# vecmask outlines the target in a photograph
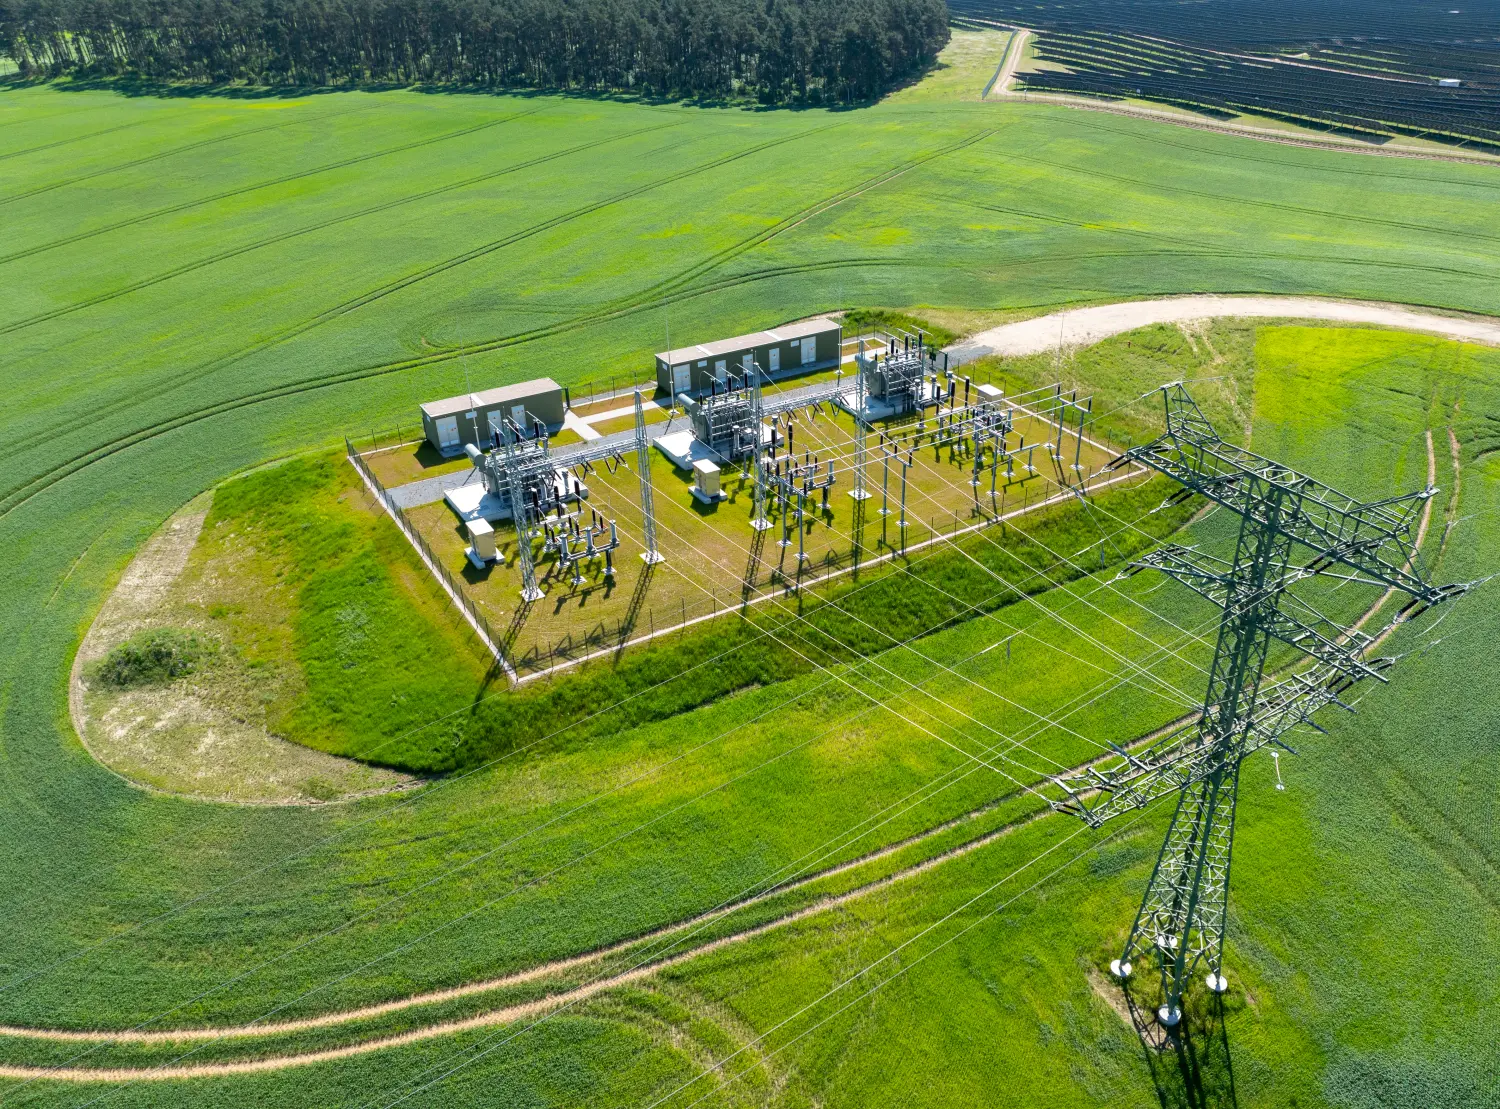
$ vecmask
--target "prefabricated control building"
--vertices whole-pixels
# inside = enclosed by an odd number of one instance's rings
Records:
[[[528,430],[538,421],[548,426],[549,432],[555,433],[563,423],[565,416],[564,390],[550,378],[538,379],[420,404],[420,410],[425,438],[443,455],[461,454],[467,443],[489,449],[507,419]]]
[[[659,353],[656,357],[657,387],[672,397],[684,394],[694,397],[708,392],[712,382],[723,384],[730,375],[740,375],[754,362],[768,377],[833,368],[840,364],[842,345],[842,328],[838,321],[820,317],[773,329]]]

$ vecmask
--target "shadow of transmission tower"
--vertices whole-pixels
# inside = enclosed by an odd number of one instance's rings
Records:
[[[1141,1005],[1128,988],[1124,994],[1162,1109],[1238,1109],[1222,995],[1213,994],[1199,1000],[1199,1005],[1190,1005],[1179,1025],[1169,1028],[1157,1021],[1154,1004]]]

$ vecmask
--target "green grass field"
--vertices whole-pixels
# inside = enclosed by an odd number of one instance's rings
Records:
[[[518,739],[414,790],[331,806],[220,805],[140,791],[98,765],[73,736],[66,697],[73,654],[135,550],[184,504],[218,486],[211,520],[276,518],[254,498],[301,479],[310,504],[340,438],[411,422],[417,401],[544,373],[568,383],[647,374],[652,350],[846,306],[875,306],[948,322],[1158,293],[1287,290],[1497,312],[1496,176],[1479,167],[1295,149],[1028,104],[977,102],[1000,54],[964,39],[964,58],[872,109],[763,113],[579,98],[399,92],[160,98],[45,85],[0,90],[0,551],[0,810],[4,815],[0,1025],[111,1032],[100,1041],[0,1034],[1,1098],[12,1105],[736,1105],[1487,1106],[1498,1099],[1500,669],[1490,588],[1397,638],[1398,670],[1282,761],[1283,793],[1266,758],[1247,763],[1240,800],[1225,1011],[1203,1011],[1185,1089],[1179,1059],[1146,1054],[1095,972],[1123,938],[1166,819],[1160,808],[1098,834],[1041,811],[1027,785],[1189,712],[1201,693],[1212,611],[1144,574],[1111,589],[1097,551],[1131,542],[1143,505],[1090,516],[1089,562],[1014,539],[1053,587],[892,646],[851,615],[818,634],[861,648],[696,692],[690,638],[623,670],[543,687]],[[1019,384],[1063,379],[1093,390],[1111,435],[1150,431],[1135,396],[1187,370],[1228,432],[1364,497],[1422,484],[1430,428],[1441,486],[1426,550],[1441,579],[1476,578],[1498,569],[1500,353],[1395,332],[1265,325],[1183,332],[1156,328],[1089,351],[998,366]],[[463,668],[391,714],[390,668],[429,666],[443,638],[382,639],[377,673],[347,665],[338,629],[290,621],[286,634],[346,716],[304,721],[332,749],[350,719],[388,726],[476,708]],[[424,581],[381,578],[381,531],[332,498],[339,540],[290,510],[274,521],[320,611],[443,609]],[[551,974],[299,1026],[185,1040],[140,1040],[124,1033],[312,1019],[603,951]],[[614,976],[613,988],[493,1025],[472,1018]],[[986,571],[932,578],[970,589],[1011,563],[996,536]],[[322,1051],[322,1062],[236,1073],[245,1060]],[[690,952],[726,941],[650,976],[624,976],[642,960]],[[898,593],[874,613],[944,616]],[[49,1068],[125,1068],[86,1083],[59,1081]],[[295,465],[222,483],[268,461],[304,455]],[[726,661],[764,641],[742,632]]]

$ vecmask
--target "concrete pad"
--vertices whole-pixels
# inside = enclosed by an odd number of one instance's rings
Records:
[[[563,427],[576,433],[586,441],[592,441],[601,439],[603,435],[570,410],[565,415]]]
[[[847,412],[862,419],[867,423],[878,420],[890,419],[900,414],[897,406],[882,399],[866,396],[862,408],[854,403],[854,393],[841,393],[835,401]],[[924,383],[921,391],[926,404],[934,403],[938,394],[929,383]]]
[[[510,519],[509,507],[486,492],[483,483],[475,482],[445,491],[443,499],[464,523],[479,520],[493,521]]]
[[[694,463],[700,459],[717,461],[719,456],[705,445],[696,439],[691,430],[681,430],[653,438],[653,444],[680,469],[690,471]]]

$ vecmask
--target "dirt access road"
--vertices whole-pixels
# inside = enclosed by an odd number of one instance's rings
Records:
[[[982,94],[981,99],[985,99],[994,94],[1003,94],[1008,91],[1024,55],[1025,47],[1031,32],[1025,29],[1018,29],[1013,34],[1013,38],[1007,45],[1000,68],[990,85]]]
[[[1457,340],[1500,346],[1500,320],[1445,315],[1421,309],[1381,303],[1329,300],[1310,297],[1191,295],[1067,310],[982,331],[946,348],[951,364],[966,364],[986,355],[1019,356],[1036,354],[1063,347],[1087,346],[1118,334],[1153,324],[1228,317],[1312,320],[1374,325],[1436,335]]]

